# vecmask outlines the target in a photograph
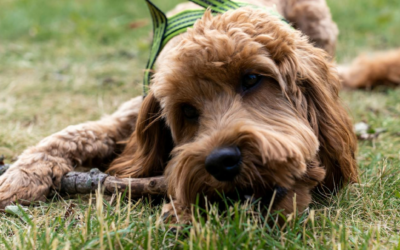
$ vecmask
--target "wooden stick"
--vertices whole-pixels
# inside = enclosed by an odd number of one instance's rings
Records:
[[[105,193],[111,194],[117,191],[122,192],[130,188],[132,197],[139,197],[145,195],[151,195],[166,194],[167,187],[162,176],[145,178],[118,178],[101,172],[97,169],[93,169],[89,172],[68,172],[62,179],[60,192],[71,194],[86,194],[97,190],[99,185],[104,188]]]
[[[4,155],[1,155],[0,158],[0,176],[8,169],[10,165],[8,164],[4,164],[4,157],[5,159]]]
[[[0,166],[0,176],[7,171],[7,169],[11,166],[7,164],[2,165],[1,163]]]
[[[139,197],[147,195],[161,195],[166,194],[167,186],[162,176],[145,178],[119,178],[103,173],[97,169],[91,169],[91,172],[70,172],[63,176],[59,192],[72,195],[75,194],[87,194],[96,191],[99,186],[104,189],[105,194],[111,194],[117,191],[119,192],[123,192],[130,189],[131,195],[133,197]],[[11,165],[4,165],[0,164],[0,175],[2,175]]]

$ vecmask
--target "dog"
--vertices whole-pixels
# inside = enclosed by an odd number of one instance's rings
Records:
[[[338,96],[341,85],[337,69],[332,61],[338,32],[336,24],[332,21],[329,9],[324,0],[261,0],[247,2],[263,7],[274,7],[285,18],[293,24],[293,28],[261,9],[245,7],[214,16],[209,10],[195,24],[193,28],[169,41],[157,59],[157,65],[149,92],[145,98],[137,97],[123,104],[115,113],[100,120],[71,126],[44,139],[35,146],[25,150],[13,165],[0,179],[0,209],[16,201],[22,204],[45,200],[51,189],[58,186],[63,175],[90,160],[116,157],[107,170],[111,174],[123,177],[146,177],[164,174],[168,186],[168,195],[171,199],[170,203],[165,204],[162,211],[166,218],[175,222],[191,221],[191,204],[195,204],[197,195],[206,196],[208,201],[218,201],[221,193],[228,195],[250,196],[267,205],[271,203],[274,211],[282,211],[286,214],[292,213],[296,207],[300,212],[310,204],[313,192],[332,195],[345,185],[358,181],[358,171],[355,156],[357,148],[356,138],[351,121]],[[185,3],[176,7],[170,14],[197,6],[191,3]],[[124,141],[122,153],[116,154],[121,145]]]

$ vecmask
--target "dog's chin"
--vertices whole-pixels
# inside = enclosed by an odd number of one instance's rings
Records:
[[[208,182],[207,180],[199,191],[198,189],[198,194],[201,194],[207,198],[207,200],[213,203],[218,203],[231,205],[236,202],[247,202],[251,204],[260,203],[264,206],[269,207],[272,201],[275,204],[282,200],[286,195],[288,191],[294,183],[292,175],[288,173],[287,179],[291,179],[290,183],[288,182],[282,185],[275,180],[273,175],[263,176],[259,169],[263,169],[265,175],[265,169],[268,169],[268,165],[259,165],[252,163],[248,163],[241,169],[240,174],[228,181],[226,180],[220,180],[208,174]],[[249,173],[253,173],[250,176]]]
[[[281,187],[277,185],[271,188],[264,188],[263,190],[255,189],[251,187],[239,187],[231,188],[225,191],[221,190],[214,190],[214,192],[209,192],[209,194],[204,194],[204,197],[206,197],[203,202],[200,201],[201,204],[206,201],[213,204],[217,204],[220,208],[224,209],[226,205],[230,206],[237,202],[242,203],[246,203],[250,205],[261,204],[261,209],[265,209],[275,205],[285,198],[288,192],[287,188]]]

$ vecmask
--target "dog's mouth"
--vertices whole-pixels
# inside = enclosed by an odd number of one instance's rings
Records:
[[[278,204],[282,200],[284,199],[288,192],[287,187],[281,185],[272,179],[275,173],[271,172],[267,175],[269,176],[268,181],[263,177],[259,171],[259,169],[269,169],[259,161],[248,163],[242,161],[236,166],[239,170],[236,171],[231,175],[229,167],[225,167],[223,173],[219,175],[212,173],[207,169],[208,172],[218,181],[221,186],[215,186],[215,183],[209,184],[205,182],[206,186],[215,187],[215,190],[209,189],[206,192],[209,198],[214,202],[221,203],[221,197],[224,202],[226,201],[230,204],[237,202],[261,203],[263,207],[270,207],[270,205]]]
[[[215,198],[210,200],[213,202],[216,202],[223,206],[226,204],[231,205],[237,202],[248,202],[251,204],[261,203],[262,207],[265,208],[273,207],[285,198],[288,193],[287,189],[283,187],[275,185],[271,190],[265,190],[262,192],[256,191],[252,188],[240,189],[236,189],[230,192],[225,193],[221,193],[217,192],[219,199]],[[221,197],[222,199],[223,202],[221,202]]]

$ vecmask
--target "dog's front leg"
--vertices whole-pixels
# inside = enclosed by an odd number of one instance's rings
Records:
[[[61,177],[83,162],[95,158],[101,158],[110,157],[113,153],[118,142],[127,138],[134,130],[138,112],[142,102],[142,97],[137,97],[123,104],[115,113],[100,120],[67,127],[67,128],[44,139],[35,146],[25,150],[7,172],[0,177],[0,211],[13,202],[18,202],[25,205],[35,201],[43,201],[49,193],[51,188],[60,186]]]

